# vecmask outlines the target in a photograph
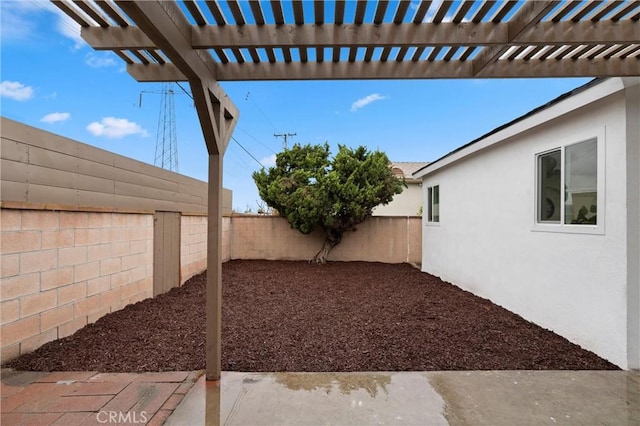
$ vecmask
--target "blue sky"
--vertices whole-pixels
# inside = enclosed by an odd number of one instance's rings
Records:
[[[259,198],[250,174],[261,166],[243,150],[240,144],[265,166],[271,165],[275,154],[282,149],[283,138],[274,138],[274,133],[297,133],[288,143],[329,143],[333,147],[342,144],[350,146],[362,145],[384,151],[392,161],[432,161],[475,138],[590,80],[589,78],[564,79],[356,81],[254,82],[221,82],[223,87],[240,110],[240,119],[224,158],[224,186],[233,191],[235,210],[257,209]],[[0,114],[8,118],[151,164],[154,160],[161,94],[143,93],[141,108],[139,102],[140,93],[159,91],[162,85],[153,83],[137,83],[125,70],[124,62],[112,53],[93,51],[79,36],[79,28],[46,2],[0,0],[1,14]],[[202,180],[208,178],[206,149],[192,100],[176,86],[174,96],[180,173]]]

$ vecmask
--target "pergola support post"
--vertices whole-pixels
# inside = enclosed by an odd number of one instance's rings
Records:
[[[223,163],[221,154],[209,154],[208,205],[207,250],[206,312],[206,380],[219,380],[221,375],[221,320],[222,298],[222,204],[222,175]]]

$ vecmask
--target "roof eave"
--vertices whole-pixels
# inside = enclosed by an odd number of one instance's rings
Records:
[[[610,78],[603,80],[594,80],[572,91],[562,95],[543,106],[537,108],[486,134],[475,140],[470,142],[438,159],[412,174],[414,178],[422,178],[436,171],[461,161],[477,153],[527,131],[542,124],[624,89],[625,85],[621,78]]]

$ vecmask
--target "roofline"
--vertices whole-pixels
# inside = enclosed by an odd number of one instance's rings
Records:
[[[505,124],[500,126],[439,158],[413,173],[413,178],[420,178],[468,157],[480,151],[526,131],[552,119],[556,118],[597,100],[624,89],[625,85],[620,78],[596,78],[587,83],[561,95],[554,99]],[[599,90],[588,90],[598,86]]]

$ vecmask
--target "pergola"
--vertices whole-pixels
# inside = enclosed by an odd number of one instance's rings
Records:
[[[298,0],[246,1],[230,0],[195,1],[51,0],[54,4],[81,26],[81,35],[94,49],[112,51],[126,62],[128,74],[141,82],[189,81],[209,156],[207,323],[206,340],[206,375],[209,380],[219,380],[221,367],[221,230],[222,158],[237,122],[239,111],[219,85],[220,81],[375,79],[491,78],[640,76],[640,1],[410,1],[348,1]]]

